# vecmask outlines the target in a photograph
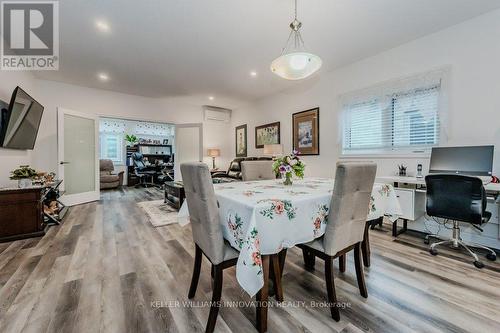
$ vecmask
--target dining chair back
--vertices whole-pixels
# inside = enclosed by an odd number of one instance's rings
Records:
[[[376,164],[369,162],[339,162],[337,166],[334,186],[324,235],[320,238],[307,243],[296,245],[302,249],[306,270],[313,271],[316,257],[323,259],[325,263],[325,280],[328,297],[328,302],[332,318],[337,321],[341,320],[337,300],[334,279],[333,260],[339,257],[339,269],[341,273],[345,272],[346,260],[346,255],[353,250],[356,275],[360,294],[364,298],[368,298],[368,293],[364,279],[364,274],[361,259],[361,246],[365,233],[366,222],[369,210],[369,206],[377,168]]]
[[[180,166],[190,218],[193,238],[194,242],[198,245],[211,262],[216,265],[224,261],[224,240],[222,230],[219,221],[219,215],[217,202],[210,173],[207,165],[200,162],[192,162],[188,163],[184,163]]]
[[[328,218],[323,243],[324,250],[327,255],[334,256],[340,251],[363,240],[367,216],[376,173],[377,164],[369,162],[337,162],[335,181]]]
[[[271,180],[277,178],[272,168],[273,162],[272,160],[258,160],[254,161],[241,161],[242,177],[242,181],[266,180]]]

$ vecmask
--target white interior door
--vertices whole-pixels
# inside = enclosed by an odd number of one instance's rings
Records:
[[[186,162],[203,161],[203,126],[200,122],[194,124],[182,124],[176,125],[175,136],[175,158],[174,165],[175,181],[181,181],[182,178],[179,165]]]
[[[61,198],[62,203],[70,206],[98,200],[100,196],[99,189],[98,128],[98,116],[87,114],[66,109],[58,108],[58,140],[59,178],[63,180],[60,188],[65,191]]]

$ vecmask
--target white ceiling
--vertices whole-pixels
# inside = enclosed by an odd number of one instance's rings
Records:
[[[140,0],[60,0],[60,71],[37,71],[39,78],[151,97],[213,96],[244,101],[254,100],[283,90],[299,83],[286,81],[272,74],[269,69],[270,62],[279,55],[289,33],[288,25],[293,16],[293,0]],[[302,33],[308,49],[323,58],[323,67],[317,75],[372,55],[500,7],[499,0],[299,0],[299,18],[303,23]],[[95,26],[95,19],[105,20],[110,26],[110,33],[100,33]],[[99,82],[97,72],[107,72],[111,78],[108,82]],[[253,70],[258,72],[257,78],[251,78],[249,74]]]

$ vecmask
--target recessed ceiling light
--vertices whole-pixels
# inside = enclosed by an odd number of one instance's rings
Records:
[[[101,20],[97,20],[95,23],[97,29],[102,32],[108,32],[110,31],[110,27],[108,23],[105,21]]]
[[[255,71],[251,71],[250,74],[251,77],[256,77],[257,76],[257,72]]]
[[[213,100],[216,98],[213,96],[209,96],[208,99],[212,101]]]
[[[101,81],[108,81],[109,79],[109,78],[108,74],[104,73],[100,73],[99,72],[98,77]]]

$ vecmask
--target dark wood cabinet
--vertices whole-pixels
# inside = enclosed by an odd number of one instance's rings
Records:
[[[134,186],[139,183],[139,179],[136,175],[135,176],[133,163],[131,155],[134,153],[139,151],[137,146],[127,146],[126,150],[126,154],[127,160],[126,159],[127,171],[127,186]]]
[[[18,189],[0,190],[0,242],[4,242],[19,239],[33,237],[43,236],[44,232],[43,205],[41,199],[43,188],[29,188],[27,189]]]

